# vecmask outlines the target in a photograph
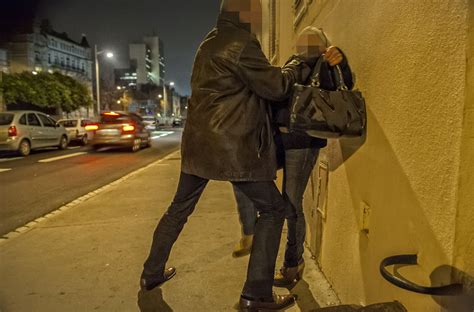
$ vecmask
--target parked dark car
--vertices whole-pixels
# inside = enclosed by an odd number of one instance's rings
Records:
[[[103,147],[111,146],[128,148],[130,151],[135,152],[142,148],[151,146],[151,138],[150,131],[146,129],[146,127],[141,116],[135,113],[121,112],[105,112],[100,115],[100,121],[95,125],[90,125],[85,128],[90,131],[93,126],[95,131],[94,136],[91,142],[92,148],[96,150]]]
[[[183,125],[183,120],[180,118],[174,118],[172,124],[173,127],[182,127]]]

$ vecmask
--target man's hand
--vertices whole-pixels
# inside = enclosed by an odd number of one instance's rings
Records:
[[[332,66],[334,66],[340,64],[343,60],[343,56],[339,49],[338,48],[334,46],[331,46],[327,48],[324,54],[323,54],[327,62]]]

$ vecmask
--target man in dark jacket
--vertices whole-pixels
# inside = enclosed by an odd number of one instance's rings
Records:
[[[261,24],[261,9],[260,0],[224,0],[217,25],[202,42],[195,59],[191,81],[192,93],[189,104],[188,119],[184,130],[182,144],[182,170],[176,194],[172,203],[160,221],[155,231],[149,256],[145,263],[141,279],[141,288],[149,290],[160,285],[175,275],[175,268],[165,268],[172,246],[198,201],[209,180],[230,181],[253,202],[259,214],[255,229],[253,248],[249,263],[247,277],[240,301],[241,308],[250,310],[262,308],[272,310],[282,309],[294,303],[293,296],[274,296],[272,290],[273,278],[283,223],[286,204],[273,181],[276,177],[276,155],[267,101],[282,101],[288,98],[294,83],[303,82],[309,75],[316,58],[295,57],[283,68],[271,66],[262,51],[259,42],[254,34]]]

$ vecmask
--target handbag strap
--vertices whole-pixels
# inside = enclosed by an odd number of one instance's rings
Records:
[[[311,77],[311,86],[319,88],[320,86],[320,76],[322,65],[326,61],[323,54],[318,59],[318,60],[313,70]],[[344,80],[344,79],[341,67],[337,64],[335,67],[334,73],[336,78],[337,84],[337,90],[349,90]]]

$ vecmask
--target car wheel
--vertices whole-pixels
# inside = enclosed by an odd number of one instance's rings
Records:
[[[141,146],[141,139],[139,138],[135,138],[131,147],[131,152],[138,152],[136,151],[140,150]]]
[[[67,138],[66,136],[62,136],[60,140],[60,143],[58,147],[61,150],[65,150],[67,148],[68,142]]]
[[[21,156],[27,156],[30,154],[31,150],[31,146],[29,141],[25,139],[20,142],[18,152]]]
[[[83,135],[83,137],[81,139],[81,145],[85,146],[86,144],[87,146],[88,140],[87,135]]]

